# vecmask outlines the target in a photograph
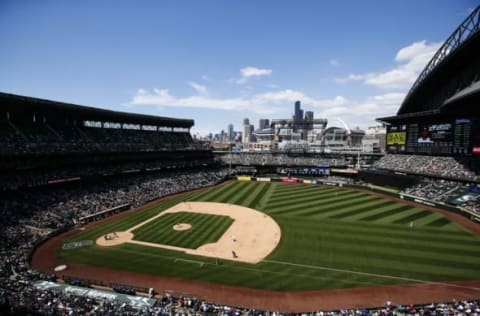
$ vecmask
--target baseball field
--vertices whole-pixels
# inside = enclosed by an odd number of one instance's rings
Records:
[[[367,287],[383,285],[480,280],[480,236],[439,213],[368,193],[335,187],[252,182],[229,182],[223,185],[166,199],[124,216],[89,227],[63,240],[62,244],[77,242],[88,246],[58,248],[56,252],[57,260],[62,263],[116,270],[274,291],[296,291]],[[253,260],[247,252],[257,246],[265,250]],[[228,216],[230,209],[236,211],[235,216]],[[276,228],[280,234],[271,234]],[[95,241],[92,245],[83,241]],[[203,208],[200,212],[197,205]]]

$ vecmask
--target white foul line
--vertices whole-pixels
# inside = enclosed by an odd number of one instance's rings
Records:
[[[285,262],[272,260],[263,260],[262,262],[294,266],[314,269],[331,271],[355,274],[383,278],[402,280],[406,281],[410,281],[427,284],[436,284],[446,286],[456,287],[469,289],[473,290],[480,291],[480,288],[464,286],[450,283],[436,282],[427,281],[418,279],[401,277],[392,276],[372,273],[355,271],[351,270],[332,268],[328,267],[311,265],[294,263]]]

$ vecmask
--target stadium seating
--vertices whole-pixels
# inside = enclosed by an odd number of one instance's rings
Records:
[[[123,152],[145,152],[171,150],[186,150],[199,149],[193,143],[191,136],[188,132],[159,132],[117,129],[110,129],[72,126],[54,127],[47,124],[39,123],[27,125],[16,125],[12,123],[6,124],[0,124],[0,154],[7,155],[33,154],[40,155],[66,153],[82,153]]]
[[[214,185],[223,181],[228,174],[226,166],[231,163],[240,171],[242,166],[255,173],[257,166],[288,167],[313,166],[345,166],[351,163],[343,156],[313,156],[265,153],[236,153],[232,155],[220,155],[216,162],[211,151],[198,146],[186,130],[148,130],[90,127],[80,124],[60,124],[46,120],[35,122],[0,120],[0,242],[0,314],[79,315],[133,315],[144,314],[167,315],[191,315],[197,313],[205,315],[229,314],[234,315],[278,315],[274,312],[214,304],[195,297],[186,297],[175,293],[159,295],[155,306],[147,311],[140,311],[129,305],[111,300],[91,298],[36,288],[33,283],[40,280],[55,281],[55,276],[34,271],[29,267],[29,254],[36,245],[53,233],[70,228],[84,218],[94,214],[96,220],[99,212],[121,206],[121,210],[138,207],[152,200],[176,193]],[[476,173],[456,160],[439,157],[430,162],[420,156],[404,157],[407,161],[388,155],[376,164],[375,168],[423,173],[468,179],[479,179]],[[479,301],[470,301],[421,306],[383,306],[372,309],[328,311],[332,315],[358,315],[408,313],[454,313],[468,310],[480,312]],[[439,183],[428,183],[410,188],[404,192],[436,200],[448,200],[465,188],[465,184],[451,180]],[[95,280],[72,278],[65,281],[77,286],[88,287],[98,286]],[[322,179],[326,181],[345,184],[352,184],[354,179],[331,175]],[[115,289],[123,293],[132,294],[139,289],[123,284]],[[183,120],[178,122],[174,119],[160,118],[164,124],[191,124]],[[117,114],[124,120],[142,120],[142,117]],[[325,312],[305,311],[321,315]],[[463,207],[473,204],[469,200]],[[147,120],[157,120],[148,116]],[[434,193],[428,189],[435,187]]]
[[[423,155],[399,155],[387,154],[378,161],[374,163],[373,167],[380,169],[425,175],[439,176],[449,178],[454,178],[462,180],[469,180],[480,181],[480,167],[478,158],[472,157],[429,156]]]

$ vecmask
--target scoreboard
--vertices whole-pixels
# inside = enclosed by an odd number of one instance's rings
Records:
[[[387,147],[387,151],[391,153],[403,153],[406,151],[405,144],[406,146],[407,131],[406,133],[407,125],[405,124],[400,124],[398,125],[392,125],[388,126],[387,133],[387,138],[386,143]]]
[[[471,134],[472,128],[470,119],[458,119],[455,121],[454,140],[453,154],[457,154],[464,155],[469,153],[469,149],[471,145]]]
[[[479,120],[475,119],[459,118],[452,121],[443,121],[423,123],[411,123],[391,125],[387,127],[387,152],[392,153],[425,154],[430,155],[480,155],[480,131]]]

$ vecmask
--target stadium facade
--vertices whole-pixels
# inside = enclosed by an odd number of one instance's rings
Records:
[[[4,93],[0,93],[0,167],[0,191],[83,179],[87,177],[102,176],[125,173],[144,172],[171,168],[203,166],[212,163],[213,157],[211,151],[194,143],[189,131],[194,124],[194,120],[162,117],[113,111]]]

